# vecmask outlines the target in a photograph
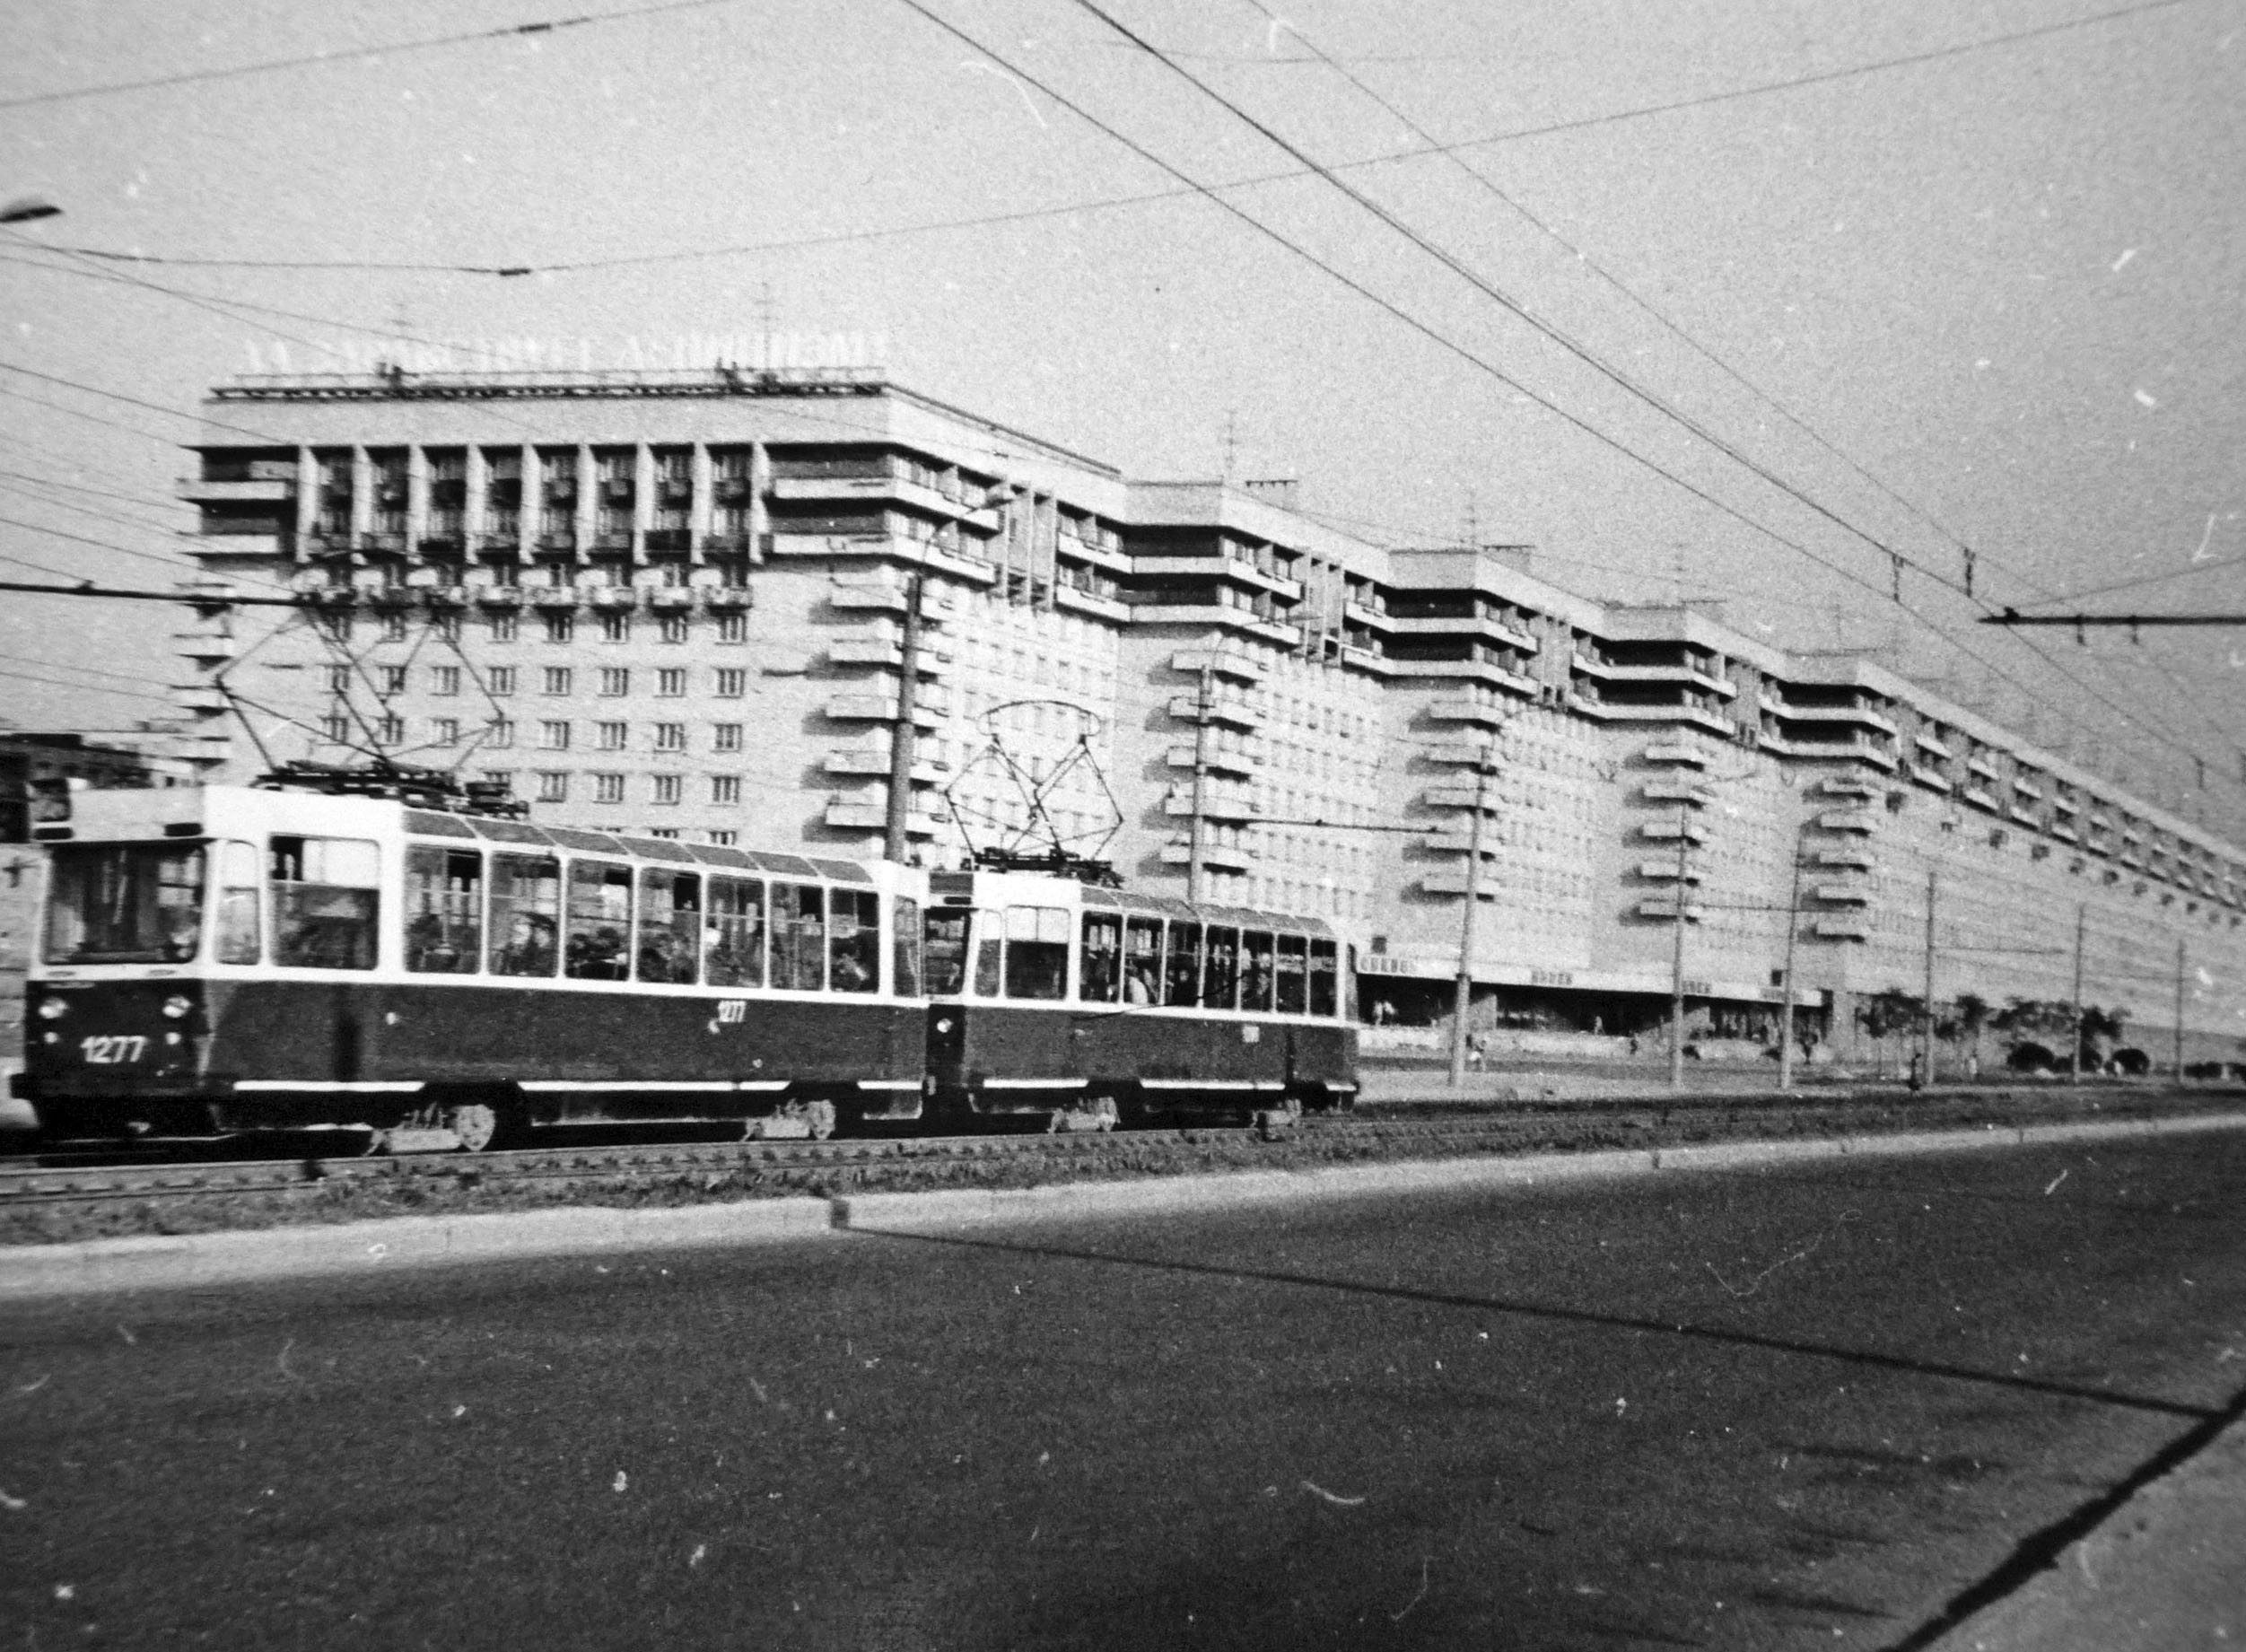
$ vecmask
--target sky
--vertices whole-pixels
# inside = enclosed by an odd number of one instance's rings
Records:
[[[1415,0],[393,0],[386,4],[19,0],[0,76],[0,203],[35,194],[62,212],[0,233],[0,578],[168,587],[190,513],[170,498],[205,389],[244,371],[338,370],[420,347],[533,341],[601,365],[674,364],[696,339],[763,330],[877,338],[897,381],[1149,477],[1298,476],[1304,507],[1382,544],[1533,543],[1539,575],[1610,601],[1717,600],[1741,631],[1796,650],[1863,649],[2236,842],[2246,842],[2246,629],[2010,630],[1974,623],[1987,612],[2246,613],[2246,0],[1515,0],[1504,6]],[[120,729],[161,714],[179,613],[164,606],[0,594],[0,718],[22,727]]]

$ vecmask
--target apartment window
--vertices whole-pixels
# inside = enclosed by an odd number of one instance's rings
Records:
[[[517,669],[511,666],[491,667],[487,674],[488,693],[494,697],[513,696],[517,691]]]
[[[599,695],[612,698],[628,695],[630,685],[630,671],[628,668],[617,667],[606,667],[599,669]]]
[[[381,718],[376,727],[377,742],[386,747],[402,745],[406,737],[404,720],[393,713]]]
[[[572,693],[572,669],[565,667],[546,667],[543,673],[543,693],[550,696],[565,696]]]
[[[504,748],[512,747],[515,741],[516,729],[513,721],[504,718],[494,718],[485,724],[486,737],[484,743],[489,748]]]
[[[407,686],[407,669],[401,666],[387,666],[380,668],[380,692],[387,696],[406,693]]]
[[[345,695],[348,693],[351,684],[351,668],[347,665],[331,664],[322,668],[325,673],[327,692],[332,695]]]
[[[658,840],[675,841],[681,837],[681,829],[675,827],[660,826],[648,828],[648,835]]]
[[[733,753],[742,750],[742,724],[727,722],[713,725],[713,750],[720,753]]]
[[[537,801],[553,803],[567,801],[569,775],[564,771],[537,771],[536,774]]]
[[[432,617],[429,624],[432,634],[439,639],[447,642],[458,642],[461,634],[461,622],[459,615],[442,614]]]
[[[682,723],[656,723],[654,748],[660,752],[684,752],[686,748],[686,725]]]
[[[705,833],[705,841],[711,844],[721,846],[732,846],[738,843],[738,832],[733,829],[712,829]]]
[[[747,642],[747,616],[738,613],[730,613],[720,616],[717,622],[717,641],[721,643],[739,644]]]
[[[665,643],[682,644],[687,642],[689,621],[685,616],[667,615],[660,619],[659,640]]]
[[[677,805],[682,800],[682,776],[672,774],[661,774],[652,777],[652,801],[659,805]]]
[[[431,669],[432,692],[438,695],[456,695],[460,692],[461,672],[458,666],[441,666]]]
[[[736,775],[714,775],[710,777],[710,802],[720,805],[738,805],[741,798],[741,779]]]
[[[624,613],[611,612],[601,614],[600,620],[602,641],[608,642],[627,642],[630,639],[631,623],[630,615]]]
[[[340,744],[348,743],[350,730],[348,719],[341,715],[328,715],[321,719],[322,738],[328,742]]]
[[[545,638],[548,642],[567,643],[573,638],[573,616],[567,613],[555,613],[544,616]]]
[[[402,642],[407,639],[407,617],[402,614],[392,614],[383,616],[380,634],[382,641]]]
[[[570,744],[571,723],[565,720],[543,721],[539,725],[539,744],[542,749],[555,750],[566,750]]]
[[[715,694],[721,697],[743,697],[746,692],[747,672],[742,668],[718,669],[715,673]]]
[[[594,803],[608,805],[621,804],[625,800],[625,775],[617,773],[602,773],[592,775],[594,786]]]
[[[657,694],[665,697],[681,697],[686,693],[686,670],[683,668],[665,668],[657,672]]]
[[[432,742],[437,746],[456,746],[461,739],[461,724],[458,718],[438,718],[432,721]]]
[[[623,721],[602,721],[597,724],[599,747],[601,750],[615,751],[626,749],[628,743],[628,724]]]
[[[500,613],[491,616],[488,624],[490,641],[495,643],[512,643],[519,638],[519,616],[513,614]]]

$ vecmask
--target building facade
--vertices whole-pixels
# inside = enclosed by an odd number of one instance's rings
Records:
[[[2189,1060],[2233,1060],[2246,1034],[2246,853],[1866,660],[1773,651],[1698,609],[1603,606],[1541,580],[1522,547],[1381,548],[1296,511],[1290,485],[1148,482],[857,371],[309,377],[240,380],[213,392],[189,500],[211,607],[183,637],[182,703],[202,723],[205,769],[237,780],[283,759],[388,756],[508,782],[541,819],[859,856],[882,848],[894,741],[909,728],[912,852],[939,864],[997,846],[1062,846],[1109,860],[1137,887],[1319,914],[1355,940],[1368,1010],[1421,1020],[1446,1003],[1472,890],[1478,1018],[1529,1034],[1621,1040],[1660,1024],[1681,972],[1699,1036],[1769,1040],[1788,965],[1804,1021],[1844,1047],[1866,1035],[1858,1007],[1885,992],[1923,993],[1931,931],[1935,1002],[2068,1000],[2079,954],[2084,1001],[2125,1010],[2131,1036],[2166,1058],[2180,1005]],[[282,592],[296,607],[217,607],[217,598]]]

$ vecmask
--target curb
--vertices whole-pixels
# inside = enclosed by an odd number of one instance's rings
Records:
[[[716,1246],[807,1238],[835,1232],[942,1232],[1059,1218],[1094,1219],[1476,1188],[1517,1187],[1850,1158],[1886,1158],[2246,1129],[2246,1111],[2173,1117],[1576,1153],[1405,1161],[1375,1165],[1066,1184],[1024,1190],[962,1190],[779,1199],[644,1210],[586,1207],[513,1213],[400,1218],[342,1224],[102,1240],[0,1250],[0,1303],[123,1291],[205,1287],[660,1247]]]

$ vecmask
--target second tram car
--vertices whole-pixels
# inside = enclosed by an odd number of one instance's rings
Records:
[[[750,1135],[812,1135],[874,1123],[964,1129],[1001,1117],[1066,1128],[1248,1108],[1346,1105],[1355,1093],[1344,955],[1324,926],[1296,917],[1193,907],[1027,872],[960,874],[550,826],[380,798],[282,787],[79,792],[69,824],[38,828],[50,852],[43,923],[30,978],[24,1071],[16,1083],[50,1137],[174,1136],[329,1127],[360,1130],[389,1148],[494,1147],[540,1124],[584,1122],[739,1123]]]

